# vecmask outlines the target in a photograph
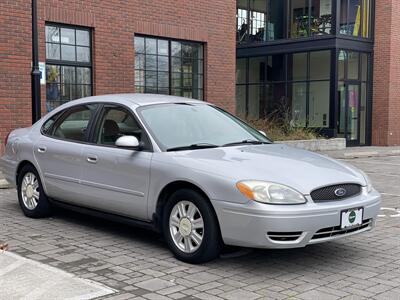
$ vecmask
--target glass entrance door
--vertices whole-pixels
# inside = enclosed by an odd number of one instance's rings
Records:
[[[360,83],[340,83],[339,86],[339,107],[338,130],[338,137],[345,137],[348,145],[360,145]]]

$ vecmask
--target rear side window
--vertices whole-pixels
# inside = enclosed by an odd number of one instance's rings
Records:
[[[87,140],[88,129],[89,123],[95,112],[97,105],[84,105],[71,108],[52,126],[51,135],[57,138],[81,142]]]
[[[53,116],[44,123],[41,129],[42,134],[46,135],[50,135],[51,134],[51,130],[53,126],[56,121],[60,116],[63,113],[61,112],[59,113],[58,113]]]

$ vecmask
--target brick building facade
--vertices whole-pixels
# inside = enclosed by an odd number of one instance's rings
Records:
[[[267,22],[261,18],[273,17],[273,9],[279,9],[275,0],[264,0],[267,10],[255,7],[251,0],[228,1],[224,0],[209,1],[205,0],[195,1],[133,1],[46,1],[40,0],[38,4],[40,61],[50,66],[53,62],[46,51],[46,42],[51,43],[46,35],[46,25],[88,30],[90,34],[90,68],[91,72],[90,95],[139,91],[135,87],[141,79],[134,73],[138,61],[135,57],[135,37],[168,40],[171,52],[171,41],[194,42],[203,47],[201,80],[196,83],[201,89],[201,98],[219,105],[232,112],[240,108],[240,90],[237,85],[235,98],[235,66],[243,54],[257,56],[264,55],[267,66],[269,58],[274,61],[276,54],[282,53],[287,65],[293,61],[293,53],[303,54],[310,69],[314,53],[316,59],[326,59],[331,62],[331,85],[326,80],[327,97],[336,101],[330,108],[331,112],[327,114],[319,121],[326,129],[330,136],[338,136],[340,116],[336,116],[340,99],[336,92],[349,93],[345,88],[340,92],[340,64],[349,68],[351,62],[348,57],[351,51],[360,51],[359,62],[361,67],[364,56],[368,61],[368,79],[359,78],[354,86],[362,88],[367,85],[366,107],[359,108],[359,116],[365,123],[363,140],[358,137],[358,144],[387,145],[400,145],[400,64],[398,58],[400,39],[399,31],[400,21],[396,17],[400,12],[400,2],[395,0],[356,0],[348,2],[358,4],[358,11],[353,9],[355,21],[348,37],[344,36],[350,21],[342,26],[340,3],[347,2],[331,0],[309,1],[310,5],[320,4],[317,8],[303,10],[303,14],[308,11],[308,17],[323,9],[326,15],[329,7],[337,18],[336,29],[326,35],[326,27],[322,35],[299,39],[295,43],[292,39],[305,33],[286,28],[292,26],[292,15],[301,12],[301,8],[293,7],[294,3],[308,1],[281,0],[288,19],[283,21],[272,19]],[[31,1],[3,0],[0,4],[0,154],[3,147],[2,141],[8,132],[15,128],[27,126],[31,123]],[[268,25],[275,22],[275,32],[267,31],[269,38],[276,39],[280,37],[282,42],[276,40],[251,47],[238,45],[237,40],[243,25],[236,22],[246,22],[246,16],[242,14],[255,13],[252,22],[259,22],[254,33],[248,31],[247,38],[260,38],[260,20]],[[42,114],[46,114],[49,94],[48,86],[41,84]],[[322,95],[316,82],[308,73],[306,88]],[[286,81],[275,85],[285,86],[287,96],[294,86],[287,74]],[[371,9],[370,31],[364,28],[367,19],[359,16]],[[358,22],[358,40],[353,37]],[[246,72],[251,72],[248,59]],[[282,94],[278,88],[274,90],[278,96]],[[252,95],[247,87],[247,98]],[[76,41],[75,50],[80,47]],[[245,9],[249,5],[250,13]],[[312,27],[309,34],[314,34]],[[142,70],[144,75],[148,70]]]
[[[374,59],[373,103],[372,124],[372,141],[373,145],[400,145],[400,33],[398,29],[400,28],[400,20],[398,17],[400,14],[400,1],[396,0],[377,0],[375,14],[375,36]]]
[[[89,29],[91,34],[92,94],[99,94],[135,92],[135,58],[134,35],[141,35],[203,43],[204,53],[203,99],[220,105],[231,111],[235,111],[235,18],[236,2],[223,0],[209,1],[205,0],[195,1],[160,1],[156,0],[146,1],[131,0],[127,1],[116,0],[110,1],[43,1],[38,1],[39,58],[40,62],[46,62],[45,24],[56,24],[78,26]],[[30,77],[31,67],[31,1],[13,0],[3,0],[0,4],[0,140],[4,140],[7,133],[14,128],[28,126],[31,122],[31,81]],[[46,113],[46,86],[41,85],[42,113]]]

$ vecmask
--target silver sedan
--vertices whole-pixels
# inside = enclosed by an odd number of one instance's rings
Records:
[[[186,262],[199,263],[216,258],[223,244],[259,248],[295,248],[348,236],[369,230],[374,226],[380,207],[380,196],[364,173],[351,166],[318,154],[274,143],[263,134],[221,109],[209,103],[178,97],[143,94],[123,94],[91,97],[69,102],[55,109],[31,127],[12,131],[6,141],[6,150],[0,161],[0,166],[8,181],[17,187],[20,206],[26,216],[36,218],[49,216],[56,205],[157,230],[163,234],[167,244],[176,257]]]

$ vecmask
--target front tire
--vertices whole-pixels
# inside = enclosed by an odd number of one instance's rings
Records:
[[[213,209],[206,198],[195,191],[188,189],[182,189],[173,193],[167,201],[163,211],[163,231],[164,237],[170,249],[179,260],[190,263],[203,263],[214,259],[219,255],[222,245],[220,234],[219,225]]]
[[[19,173],[18,180],[18,187],[17,185],[19,203],[22,210],[25,216],[32,218],[42,218],[51,215],[52,210],[51,205],[48,198],[44,192],[42,184],[38,173],[36,169],[31,165],[25,165]]]

